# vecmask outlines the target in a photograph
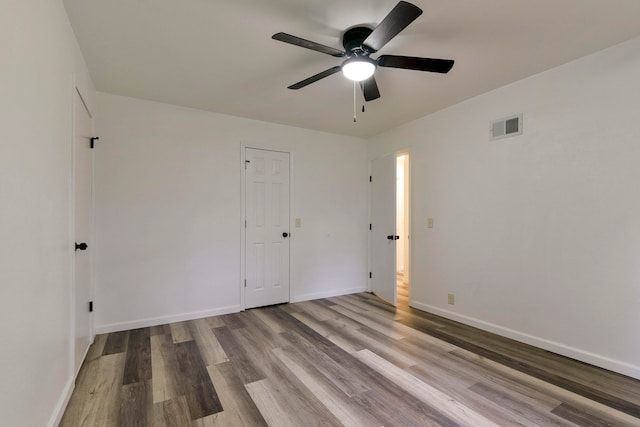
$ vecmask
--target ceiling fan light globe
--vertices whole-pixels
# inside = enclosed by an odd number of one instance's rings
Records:
[[[363,81],[371,77],[374,73],[376,67],[375,62],[367,58],[353,58],[346,61],[342,64],[342,71],[345,77],[351,80],[356,82]]]

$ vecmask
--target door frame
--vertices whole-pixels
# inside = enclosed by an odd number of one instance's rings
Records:
[[[294,152],[291,148],[264,143],[240,143],[240,168],[241,186],[240,225],[240,280],[238,286],[240,305],[240,311],[246,310],[245,294],[246,266],[246,231],[245,227],[246,215],[246,176],[245,171],[246,149],[252,149],[289,153],[289,230],[293,229],[292,207],[293,205],[293,178]],[[292,246],[293,233],[289,232],[289,237],[290,241],[289,246],[289,303],[291,299],[293,284],[291,278],[291,268],[293,255]]]
[[[404,207],[406,236],[408,236],[405,246],[405,280],[409,285],[409,294],[408,298],[410,306],[411,298],[411,287],[410,283],[412,263],[412,241],[411,237],[412,231],[412,184],[411,173],[412,169],[411,164],[411,154],[409,150],[400,150],[395,153],[396,158],[403,155],[408,156],[405,163],[404,180],[404,194],[405,200]]]
[[[413,195],[412,176],[412,153],[410,148],[403,148],[388,152],[377,153],[379,154],[372,158],[369,158],[368,167],[368,173],[371,178],[372,174],[372,165],[373,161],[386,155],[393,155],[395,159],[402,155],[408,155],[407,168],[405,175],[405,184],[406,188],[405,193],[409,198],[404,204],[408,206],[406,215],[407,219],[406,227],[409,233],[408,252],[405,256],[409,266],[406,272],[409,282],[412,275],[413,263],[413,242],[411,238],[412,226]],[[373,203],[372,192],[372,187],[371,182],[368,188],[368,223],[371,224]],[[372,237],[371,230],[368,234],[368,272],[372,271]],[[370,277],[367,278],[367,292],[372,293],[372,281]],[[409,283],[409,305],[411,305],[411,283]],[[395,171],[394,176],[397,176],[397,167],[393,166]],[[396,295],[397,293],[397,283],[396,286]],[[396,161],[393,165],[397,165]],[[395,198],[397,201],[397,193]]]
[[[70,301],[70,327],[69,344],[70,350],[69,361],[71,374],[74,379],[80,371],[75,369],[76,362],[75,357],[76,350],[75,346],[76,324],[76,268],[75,245],[76,240],[75,229],[76,217],[75,213],[76,207],[76,167],[77,159],[75,154],[76,142],[76,95],[80,98],[91,120],[91,130],[94,131],[94,117],[80,89],[74,79],[72,85],[71,110],[72,114],[71,123],[71,152],[70,189],[69,241],[70,255],[70,274],[71,278]],[[90,230],[89,235],[91,244],[95,247],[95,211],[94,207],[95,173],[95,166],[93,151],[91,157],[91,179],[90,222]],[[93,301],[95,294],[95,274],[94,250],[90,250],[89,255],[89,301]],[[95,337],[95,312],[89,312],[89,345],[93,344]],[[82,360],[86,357],[89,347],[88,346]]]

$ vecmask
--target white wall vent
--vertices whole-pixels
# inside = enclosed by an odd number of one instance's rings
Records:
[[[490,140],[494,140],[512,136],[521,135],[522,133],[522,123],[523,115],[521,114],[516,115],[497,120],[491,122],[490,135]]]

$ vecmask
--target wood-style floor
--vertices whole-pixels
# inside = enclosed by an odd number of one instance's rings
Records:
[[[257,309],[240,313],[97,336],[82,367],[61,426],[414,426],[640,426],[640,381],[593,367],[407,307],[401,288],[398,309],[389,306],[367,293]]]

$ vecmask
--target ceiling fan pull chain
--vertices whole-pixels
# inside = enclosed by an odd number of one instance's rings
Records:
[[[356,96],[357,92],[356,86],[356,82],[354,80],[354,86],[353,84],[354,92],[354,102],[353,107],[354,105],[354,114],[353,119],[354,123],[357,122],[357,100]]]

